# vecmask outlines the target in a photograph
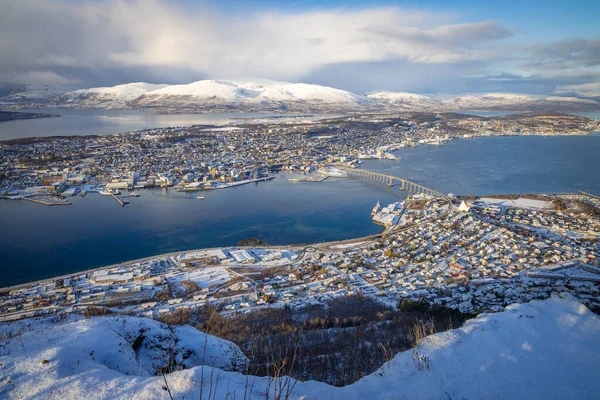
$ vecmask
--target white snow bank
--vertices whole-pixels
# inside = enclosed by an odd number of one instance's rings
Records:
[[[553,206],[551,201],[538,200],[523,198],[513,199],[503,199],[488,197],[483,197],[479,199],[485,203],[490,205],[494,205],[508,207],[513,207],[531,209],[549,209]]]
[[[296,384],[292,399],[490,399],[600,399],[600,318],[567,294],[563,299],[555,296],[548,300],[508,307],[505,312],[481,316],[468,322],[462,328],[427,337],[417,351],[430,367],[415,363],[412,350],[402,353],[374,373],[349,386],[338,388],[312,381]],[[46,398],[60,391],[60,398],[120,398],[135,399],[168,398],[162,388],[163,377],[129,376],[112,368],[106,368],[100,363],[72,372],[58,367],[63,363],[85,358],[88,346],[81,349],[71,342],[93,343],[115,362],[131,362],[130,357],[123,354],[116,343],[103,340],[97,344],[94,326],[103,322],[91,321],[80,322],[82,328],[70,334],[70,340],[42,340],[46,332],[58,329],[36,322],[29,330],[29,336],[23,336],[24,350],[18,338],[10,339],[8,346],[2,350],[3,376],[10,378],[10,384],[2,383],[0,397],[19,398]],[[198,398],[202,372],[206,383],[211,372],[220,377],[215,398],[243,398],[246,377],[238,373],[198,367],[166,375],[171,389],[177,399]],[[248,381],[254,388],[253,398],[265,398],[266,378],[250,377]],[[50,358],[46,365],[40,363],[42,357]],[[110,326],[118,332],[119,322]],[[204,397],[209,389],[209,384],[205,383]],[[145,320],[135,319],[137,325]]]
[[[1,343],[0,354],[4,381],[0,385],[0,398],[49,398],[59,393],[62,398],[112,398],[121,396],[121,390],[133,389],[147,380],[151,380],[172,361],[189,369],[204,364],[229,370],[244,368],[248,361],[239,348],[230,342],[204,333],[190,326],[171,327],[151,319],[132,317],[94,317],[86,320],[78,316],[72,316],[62,322],[55,318],[27,320],[1,325],[0,330]]]

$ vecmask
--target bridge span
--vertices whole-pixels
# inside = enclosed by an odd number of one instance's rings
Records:
[[[335,166],[345,172],[346,172],[349,177],[352,177],[365,179],[390,186],[399,185],[400,190],[405,190],[409,193],[415,194],[419,193],[437,197],[447,198],[444,194],[435,190],[399,177],[389,175],[370,171],[352,168],[344,166]]]

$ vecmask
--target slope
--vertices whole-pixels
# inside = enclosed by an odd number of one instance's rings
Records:
[[[374,373],[349,386],[338,388],[317,382],[298,382],[294,388],[292,399],[438,399],[443,398],[494,399],[561,399],[566,398],[591,399],[600,398],[600,361],[597,356],[600,351],[600,319],[566,293],[544,301],[536,300],[526,304],[509,306],[503,313],[482,315],[468,322],[461,328],[428,337],[414,350],[401,353]],[[95,398],[167,398],[162,376],[150,376],[148,369],[158,353],[133,351],[124,342],[129,342],[140,326],[148,327],[149,337],[160,338],[170,329],[153,321],[136,318],[99,318],[53,323],[47,319],[2,325],[4,341],[0,357],[3,366],[0,396],[10,398],[46,398],[56,395],[66,399]],[[202,380],[205,384],[204,393],[217,390],[215,398],[242,398],[252,384],[254,398],[262,398],[269,379],[244,376],[237,372],[229,372],[208,367],[196,367],[168,374],[166,378],[170,389],[178,399],[198,397]],[[226,362],[221,366],[232,367],[227,354],[236,353],[236,346],[209,337],[211,355],[220,354]],[[191,345],[198,352],[198,341],[203,342],[201,333],[185,327],[170,331],[179,337],[180,345]]]

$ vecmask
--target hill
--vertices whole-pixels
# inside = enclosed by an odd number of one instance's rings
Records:
[[[600,351],[600,318],[568,295],[560,295],[544,301],[536,300],[526,304],[509,306],[501,313],[480,315],[460,328],[427,337],[414,350],[401,353],[374,373],[351,385],[339,388],[313,381],[296,383],[290,399],[438,399],[443,398],[494,399],[562,399],[566,398],[593,399],[600,397],[600,363],[597,356]],[[3,337],[0,360],[3,366],[0,396],[4,398],[48,398],[56,395],[66,399],[103,398],[167,398],[165,380],[175,399],[199,398],[200,382],[204,382],[204,397],[210,390],[216,398],[242,398],[252,389],[252,398],[262,398],[269,382],[268,378],[248,377],[232,370],[237,359],[242,366],[243,358],[232,344],[203,334],[190,327],[171,328],[151,320],[127,317],[98,317],[87,320],[71,318],[61,321],[48,319],[34,320],[5,324],[0,327]],[[175,359],[189,368],[162,376],[153,376],[154,368],[165,364],[164,349],[175,350]],[[222,369],[198,366],[204,338],[208,338],[209,359]],[[144,339],[139,340],[141,329]]]

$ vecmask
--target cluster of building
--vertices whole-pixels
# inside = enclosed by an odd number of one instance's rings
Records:
[[[465,134],[469,136],[473,135],[478,136],[483,135],[487,136],[502,135],[541,135],[545,136],[556,135],[578,135],[587,134],[598,130],[599,125],[597,120],[589,119],[572,115],[562,114],[554,114],[546,115],[543,113],[527,113],[523,114],[508,115],[495,118],[480,118],[475,116],[466,118],[459,118],[448,120],[445,125],[445,130],[467,130],[471,132]]]
[[[153,258],[77,274],[67,277],[45,281],[12,289],[0,297],[0,313],[4,319],[16,319],[55,313],[63,311],[72,312],[85,307],[97,305],[121,307],[129,305],[139,305],[143,309],[160,304],[155,301],[164,292],[168,298],[166,310],[171,310],[171,305],[182,303],[175,298],[181,291],[177,288],[187,282],[194,282],[192,287],[204,288],[195,299],[205,299],[209,296],[232,292],[228,284],[224,289],[215,283],[226,283],[234,279],[238,275],[234,270],[224,269],[229,265],[246,266],[253,265],[259,268],[271,268],[290,264],[300,256],[289,249],[257,249],[231,248],[203,250]]]

